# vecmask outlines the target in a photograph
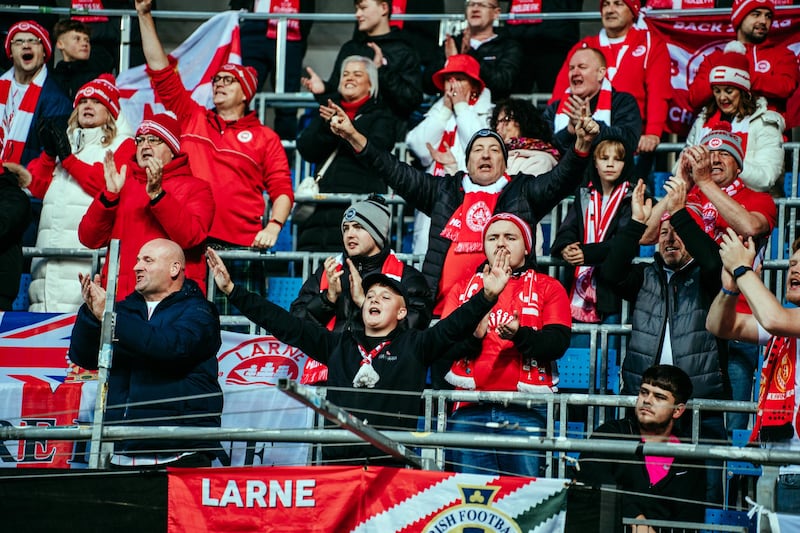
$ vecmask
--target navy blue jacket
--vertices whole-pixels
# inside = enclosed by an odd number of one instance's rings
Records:
[[[160,302],[148,321],[146,302],[140,294],[134,293],[117,303],[113,350],[113,363],[109,375],[108,404],[105,422],[150,426],[183,426],[220,427],[223,402],[222,392],[218,382],[218,366],[216,356],[221,344],[219,316],[215,307],[206,300],[195,282],[187,279],[180,291],[171,294]],[[86,369],[97,369],[101,326],[85,304],[79,310],[72,334],[69,351],[70,360]],[[218,442],[163,439],[118,442],[114,452],[130,455],[138,450],[173,450],[218,447]]]
[[[50,71],[48,75],[45,80],[33,115],[31,124],[21,158],[20,163],[24,166],[41,154],[43,150],[38,134],[38,125],[41,120],[53,120],[66,131],[68,118],[73,109],[72,103],[57,84]]]

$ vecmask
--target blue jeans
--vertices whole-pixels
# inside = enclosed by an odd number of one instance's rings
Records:
[[[546,427],[546,405],[538,405],[530,409],[513,405],[506,407],[496,404],[475,404],[458,409],[448,420],[448,431],[469,432],[496,435],[523,436],[537,436],[526,429],[534,427],[543,429],[539,435],[543,435]],[[538,477],[544,451],[510,450],[506,451],[454,448],[449,452],[447,461],[455,472],[464,473],[514,475]],[[494,427],[487,427],[490,423]]]
[[[753,395],[754,374],[757,366],[760,352],[760,346],[753,344],[736,341],[729,341],[728,374],[731,383],[732,399],[739,401],[752,401]],[[726,413],[726,427],[730,433],[735,429],[747,429],[750,417],[749,413]]]
[[[794,514],[800,514],[800,474],[785,474],[779,475],[776,487],[776,505],[775,512]]]

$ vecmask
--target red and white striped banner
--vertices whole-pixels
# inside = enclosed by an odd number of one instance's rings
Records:
[[[298,468],[170,469],[168,491],[168,531],[172,533],[194,531],[279,532],[331,532],[388,533],[485,531],[530,532],[563,532],[566,507],[566,480],[447,473],[382,467],[305,467]]]
[[[648,14],[645,19],[647,26],[661,36],[667,44],[671,61],[670,81],[673,88],[673,97],[669,105],[667,124],[671,132],[686,135],[690,128],[695,117],[688,100],[688,86],[692,81],[702,60],[709,54],[718,49],[722,49],[728,41],[735,40],[735,33],[731,24],[729,14],[700,16],[696,15],[689,15],[678,17],[659,16],[657,11]],[[797,56],[800,52],[800,8],[783,8],[778,11],[768,36],[771,42],[781,43],[790,49]],[[800,91],[796,91],[790,100],[786,115],[787,129],[800,124]]]

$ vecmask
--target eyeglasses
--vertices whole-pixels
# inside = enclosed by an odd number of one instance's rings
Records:
[[[516,121],[514,117],[510,115],[506,115],[502,117],[498,117],[496,120],[497,123],[508,123],[512,121]]]
[[[42,43],[41,39],[37,38],[29,38],[25,39],[15,39],[11,41],[11,45],[15,47],[21,47],[26,45],[30,46],[41,45]]]
[[[136,136],[134,139],[135,143],[137,146],[141,145],[145,143],[149,144],[151,146],[157,146],[163,144],[164,140],[156,136],[150,135],[148,136]]]
[[[497,4],[491,4],[487,2],[475,1],[467,0],[465,4],[467,8],[495,9],[499,7]]]
[[[224,86],[228,86],[237,81],[235,77],[231,76],[223,76],[217,75],[212,78],[212,85],[217,85],[215,84],[220,83]]]

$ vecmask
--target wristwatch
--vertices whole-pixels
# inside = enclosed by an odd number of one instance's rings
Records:
[[[742,265],[733,270],[732,275],[734,280],[736,280],[747,272],[749,271],[753,271],[752,266]]]

